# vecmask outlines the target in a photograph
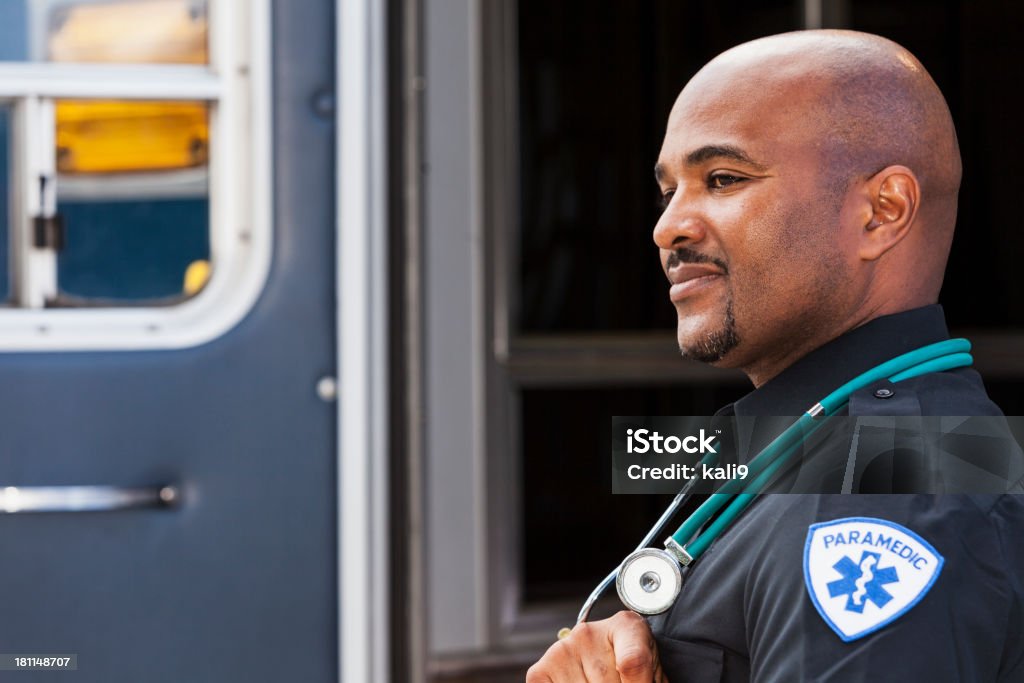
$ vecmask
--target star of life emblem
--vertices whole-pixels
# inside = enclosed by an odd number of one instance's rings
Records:
[[[944,559],[930,544],[910,529],[883,519],[854,517],[815,524],[809,527],[804,556],[804,579],[811,601],[821,616],[843,641],[850,642],[882,628],[900,617],[920,601],[939,577]]]

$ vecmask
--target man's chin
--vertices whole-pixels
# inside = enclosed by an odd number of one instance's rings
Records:
[[[700,344],[691,344],[685,345],[681,344],[679,345],[681,356],[685,359],[692,360],[717,367],[732,367],[729,363],[730,351],[721,351],[711,346]]]
[[[685,358],[720,367],[730,367],[729,359],[739,342],[735,327],[735,323],[730,314],[724,322],[713,328],[694,329],[689,325],[684,325],[684,321],[680,320],[677,338],[681,354]]]

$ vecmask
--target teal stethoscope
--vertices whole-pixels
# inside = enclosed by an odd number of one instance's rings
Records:
[[[750,482],[733,479],[712,495],[664,542],[665,550],[647,547],[676,513],[687,498],[696,481],[690,479],[634,551],[598,585],[585,602],[577,618],[577,623],[586,621],[593,606],[611,583],[615,581],[619,597],[628,608],[640,614],[651,615],[665,611],[675,602],[682,585],[681,567],[694,562],[743,512],[804,441],[825,422],[821,418],[833,415],[845,406],[853,393],[875,382],[886,379],[893,383],[930,373],[939,372],[972,365],[971,344],[967,339],[951,339],[919,348],[885,362],[847,382],[810,408],[749,462],[747,478]],[[701,533],[701,528],[725,505],[726,509]],[[715,455],[709,452],[701,462],[710,465]]]

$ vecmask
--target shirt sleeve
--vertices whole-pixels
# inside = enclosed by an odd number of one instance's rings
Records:
[[[1024,680],[1024,577],[1024,545],[1020,542],[1024,528],[1024,496],[1018,494],[1002,496],[993,507],[992,517],[997,529],[1004,564],[1009,569],[1007,576],[1010,586],[1007,621],[1003,629],[1007,635],[998,678],[1000,683],[1009,683]]]
[[[1020,653],[1020,576],[1024,551],[1014,546],[1015,557],[1007,557],[1009,538],[1020,538],[1024,530],[1024,516],[1016,496],[969,496],[851,495],[813,497],[814,509],[810,511],[794,505],[793,519],[778,519],[778,525],[801,524],[806,533],[809,519],[814,523],[847,518],[866,517],[882,519],[909,529],[932,545],[945,558],[940,573],[918,602],[897,618],[867,635],[845,642],[828,623],[813,602],[803,572],[804,543],[794,541],[798,533],[776,543],[768,538],[755,557],[745,586],[747,635],[750,646],[751,680],[758,683],[804,680],[851,683],[926,679],[929,683],[1020,680],[1023,663]]]

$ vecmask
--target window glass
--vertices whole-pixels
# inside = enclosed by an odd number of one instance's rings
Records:
[[[208,64],[208,33],[207,0],[3,0],[0,4],[0,60],[96,63],[155,63]]]
[[[0,5],[0,61],[23,61],[28,59],[29,51],[28,18],[26,0],[4,0]]]
[[[65,230],[64,246],[58,251],[58,305],[99,305],[123,303],[172,304],[198,292],[205,283],[210,271],[207,144],[208,140],[208,109],[205,103],[181,102],[94,102],[60,101],[56,105],[58,190],[57,210]]]
[[[597,389],[531,389],[521,392],[522,442],[523,602],[529,604],[559,599],[583,600],[593,587],[631,551],[662,512],[672,496],[611,494],[611,418],[616,415],[708,415],[750,391],[745,383],[711,386],[622,386]],[[564,551],[568,542],[573,551]]]
[[[528,332],[649,329],[674,330],[676,314],[667,297],[668,288],[651,235],[659,213],[653,172],[670,108],[682,86],[708,59],[731,46],[756,37],[800,28],[797,5],[790,0],[737,0],[724,12],[719,2],[633,2],[595,3],[589,0],[519,0],[519,124],[521,229],[518,235],[518,329]]]

